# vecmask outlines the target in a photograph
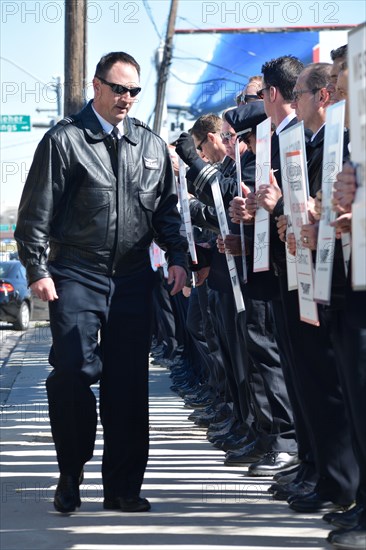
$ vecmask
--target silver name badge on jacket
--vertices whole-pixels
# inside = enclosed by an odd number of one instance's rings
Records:
[[[159,168],[158,158],[151,158],[143,157],[145,168],[155,170]]]

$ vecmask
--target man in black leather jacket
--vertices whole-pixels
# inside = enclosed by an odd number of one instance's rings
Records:
[[[148,453],[148,358],[151,336],[153,274],[150,266],[149,246],[153,238],[167,253],[171,294],[179,292],[185,284],[186,241],[179,233],[181,222],[176,206],[177,199],[174,176],[168,151],[164,142],[143,123],[127,116],[139,91],[140,67],[133,57],[123,52],[111,52],[99,61],[93,81],[94,98],[81,112],[62,121],[46,133],[38,147],[23,191],[15,235],[21,260],[26,268],[30,287],[39,298],[49,302],[51,331],[53,340],[49,359],[53,369],[46,382],[51,426],[60,472],[54,503],[56,510],[67,514],[81,505],[79,490],[84,464],[93,456],[97,422],[96,400],[90,386],[100,380],[100,413],[104,431],[104,449],[102,470],[104,493],[104,508],[133,512],[147,511],[151,505],[140,494]]]

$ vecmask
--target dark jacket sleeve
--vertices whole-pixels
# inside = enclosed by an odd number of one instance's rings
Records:
[[[195,189],[195,194],[198,199],[208,206],[214,206],[214,202],[211,189],[212,182],[217,178],[219,183],[225,208],[227,209],[232,198],[238,195],[238,189],[236,177],[226,176],[221,172],[219,168],[214,165],[206,163],[199,157],[193,164],[187,172],[187,179],[191,181]],[[242,181],[251,188],[254,188],[255,178],[255,155],[250,156],[245,154],[242,156],[241,171]]]
[[[51,277],[46,264],[50,227],[54,211],[59,207],[65,184],[66,167],[64,158],[51,135],[47,133],[38,145],[23,191],[18,212],[18,217],[14,236],[17,242],[19,257],[26,270],[29,284],[45,277]]]
[[[189,205],[192,223],[198,227],[211,230],[218,234],[219,231],[219,226],[216,211],[213,207],[204,205],[202,202],[195,198],[190,198]]]

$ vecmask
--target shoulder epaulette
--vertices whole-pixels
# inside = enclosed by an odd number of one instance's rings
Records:
[[[160,135],[154,131],[151,127],[144,122],[140,121],[139,119],[133,118],[131,119],[136,126],[139,126],[145,129],[150,132],[156,136],[160,139],[162,139]]]
[[[140,119],[133,118],[134,124],[137,124],[135,125],[140,126],[148,130],[153,131],[145,122],[138,120]]]
[[[65,126],[75,121],[75,117],[73,116],[66,116],[57,123],[58,125]]]

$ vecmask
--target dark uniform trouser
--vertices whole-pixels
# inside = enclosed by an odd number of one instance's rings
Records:
[[[225,391],[225,381],[222,363],[218,348],[217,340],[212,323],[211,312],[208,305],[208,290],[207,284],[191,289],[191,294],[189,298],[187,317],[187,330],[191,337],[196,351],[197,358],[197,362],[200,366],[200,370],[198,374],[203,378],[203,382],[208,384],[214,398],[218,398],[223,396]]]
[[[296,377],[296,369],[294,366],[294,353],[292,347],[292,343],[289,337],[289,330],[288,325],[289,319],[283,304],[283,300],[279,297],[272,301],[272,308],[275,324],[274,324],[284,378],[292,409],[299,457],[302,462],[303,467],[306,467],[306,473],[305,478],[309,481],[316,481],[317,477],[314,459],[312,451],[311,434],[309,433],[308,426],[305,420],[305,414],[302,408],[302,397],[294,377]],[[281,293],[288,293],[287,274],[282,272],[279,276],[279,282]],[[293,294],[294,299],[297,300],[297,296]]]
[[[153,295],[155,319],[155,330],[158,340],[162,340],[166,342],[167,347],[166,352],[167,358],[173,355],[178,345],[176,334],[176,321],[171,300],[165,282],[162,268],[159,268],[154,274],[155,281]]]
[[[247,347],[250,360],[250,366],[249,381],[253,384],[257,373],[261,379],[261,386],[256,390],[252,385],[252,397],[256,413],[256,418],[261,420],[262,426],[266,428],[262,434],[262,443],[258,446],[266,451],[289,452],[297,452],[297,445],[293,421],[293,416],[280,359],[275,333],[275,328],[271,302],[245,297],[247,321]]]
[[[316,488],[322,498],[332,501],[341,505],[348,504],[353,501],[358,481],[358,469],[353,452],[350,433],[350,427],[346,414],[334,353],[330,339],[330,312],[320,308],[320,328],[300,321],[297,291],[288,292],[281,286],[281,295],[287,320],[288,337],[291,341],[294,357],[292,365],[294,370],[292,378],[295,389],[307,427],[317,472],[319,477]]]
[[[245,335],[246,315],[245,311],[237,313],[233,293],[215,290],[211,290],[209,297],[209,304],[222,358],[226,376],[228,392],[230,396],[227,401],[232,400],[234,407],[234,416],[248,431],[253,422],[247,379],[247,364],[248,360]]]
[[[357,489],[356,502],[365,508],[359,523],[366,530],[366,396],[366,327],[357,326],[346,311],[333,316],[333,330],[335,335],[334,342],[337,355],[341,358],[340,365],[341,371],[340,375],[343,393],[352,428],[352,437],[355,454],[360,474],[359,484]],[[359,308],[363,307],[360,300]],[[359,293],[355,292],[355,297]],[[362,314],[365,315],[365,309]]]
[[[90,385],[100,380],[100,413],[104,431],[104,450],[102,472],[105,498],[134,496],[139,495],[148,456],[148,358],[151,341],[153,273],[150,268],[134,275],[114,278],[92,273],[80,272],[62,267],[50,267],[59,299],[50,303],[50,318],[53,343],[50,353],[50,362],[54,369],[46,381],[51,427],[61,473],[78,476],[83,466],[93,455],[97,420],[96,401]],[[98,330],[101,337],[100,346],[98,342]]]

